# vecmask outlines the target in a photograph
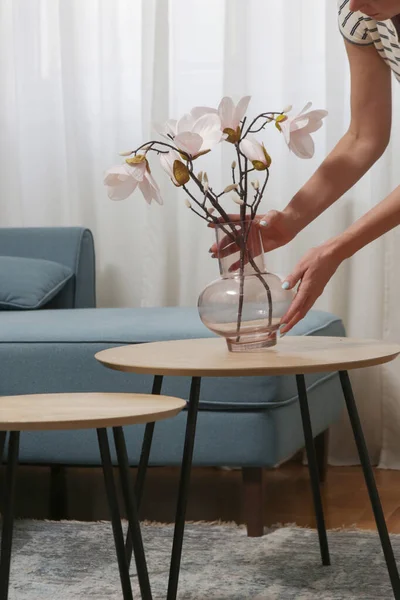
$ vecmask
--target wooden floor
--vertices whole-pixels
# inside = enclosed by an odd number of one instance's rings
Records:
[[[187,520],[226,521],[243,522],[241,498],[241,472],[237,470],[225,470],[210,468],[200,468],[193,471]],[[265,526],[280,523],[296,523],[301,526],[315,526],[307,468],[295,462],[265,473]],[[375,529],[374,521],[360,467],[335,468],[330,466],[327,478],[322,490],[328,529],[355,526],[367,529]],[[67,470],[68,498],[68,518],[80,520],[108,519],[101,472],[98,468],[71,469]],[[179,471],[173,468],[154,468],[149,470],[143,507],[143,518],[163,522],[173,521]],[[20,467],[17,494],[17,513],[19,517],[49,518],[49,469],[44,467]],[[400,471],[376,470],[376,477],[389,529],[392,533],[400,533]]]

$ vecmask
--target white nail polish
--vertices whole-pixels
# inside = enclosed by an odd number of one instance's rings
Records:
[[[281,286],[283,290],[288,290],[290,286],[290,283],[287,281],[286,281],[281,285],[283,286]]]
[[[267,221],[263,220],[262,220],[259,222],[260,226],[265,227],[268,225]]]

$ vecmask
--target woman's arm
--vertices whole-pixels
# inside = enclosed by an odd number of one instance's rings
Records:
[[[293,288],[297,283],[301,281],[297,294],[288,311],[282,320],[281,333],[286,333],[300,320],[304,317],[324,290],[326,285],[336,271],[342,261],[354,255],[357,251],[400,224],[400,185],[396,190],[341,234],[318,247],[312,249],[303,257],[294,270],[285,280],[287,289]]]
[[[270,251],[286,243],[336,201],[358,181],[382,155],[390,139],[391,121],[391,71],[372,46],[358,46],[345,41],[346,48],[350,64],[351,78],[351,121],[349,129],[311,178],[301,189],[282,212],[272,210],[262,219],[261,226],[265,220],[266,228],[262,228],[265,251]]]
[[[302,228],[310,222],[334,202],[362,176],[382,154],[390,138],[391,120],[391,71],[372,46],[361,47],[345,42],[350,64],[352,84],[351,89],[351,124],[349,130],[311,179],[295,197],[285,210],[294,211]],[[286,279],[284,284],[285,288],[292,288],[300,281],[300,285],[295,298],[282,321],[282,333],[286,333],[307,314],[343,260],[353,255],[360,249],[396,226],[400,224],[400,186],[390,196],[375,207],[340,235],[311,250],[299,261],[294,270]]]
[[[400,185],[390,195],[353,224],[344,232],[335,238],[327,242],[340,261],[352,256],[358,251],[367,245],[392,229],[400,225]]]

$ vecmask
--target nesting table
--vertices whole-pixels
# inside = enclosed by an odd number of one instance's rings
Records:
[[[301,337],[289,336],[280,340],[275,348],[248,353],[229,353],[224,340],[214,338],[161,342],[111,348],[97,353],[96,358],[107,367],[121,371],[154,375],[153,394],[161,394],[163,376],[189,376],[191,381],[186,430],[181,471],[168,589],[167,600],[176,600],[182,550],[186,510],[202,377],[228,377],[292,375],[296,377],[299,401],[318,532],[321,555],[323,565],[330,565],[330,558],[321,497],[317,464],[307,394],[305,375],[309,373],[326,372],[338,372],[373,511],[395,598],[400,600],[400,580],[360,420],[348,373],[352,369],[364,368],[385,363],[395,359],[400,353],[400,345],[378,341],[347,338],[310,336]],[[141,490],[146,472],[154,430],[154,423],[148,423],[146,427],[138,473],[137,488]]]
[[[13,527],[13,516],[16,476],[19,452],[20,432],[28,430],[57,430],[96,429],[111,519],[123,595],[124,600],[134,600],[129,573],[129,569],[114,478],[107,428],[112,427],[126,512],[128,518],[131,542],[134,552],[141,595],[144,600],[152,599],[137,510],[137,499],[130,476],[128,458],[122,426],[159,421],[176,415],[187,405],[183,400],[169,397],[137,394],[87,393],[77,394],[59,394],[0,397],[0,464],[3,457],[7,433],[9,437],[8,445],[5,492],[2,525],[0,573],[0,600],[8,600]]]

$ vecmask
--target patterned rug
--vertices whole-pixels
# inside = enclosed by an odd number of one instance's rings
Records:
[[[188,524],[186,530],[178,598],[185,600],[245,600],[249,599],[282,600],[379,600],[393,598],[377,534],[372,532],[342,530],[329,532],[332,567],[321,567],[316,533],[312,530],[290,527],[271,530],[263,538],[247,538],[244,528],[233,525]],[[11,600],[121,600],[122,596],[119,581],[111,528],[108,523],[95,523],[20,521],[15,526],[10,594]],[[165,598],[171,547],[172,529],[171,525],[145,525],[143,530],[154,600]],[[396,554],[400,560],[400,535],[392,537]],[[132,579],[135,599],[140,598],[133,566]]]

